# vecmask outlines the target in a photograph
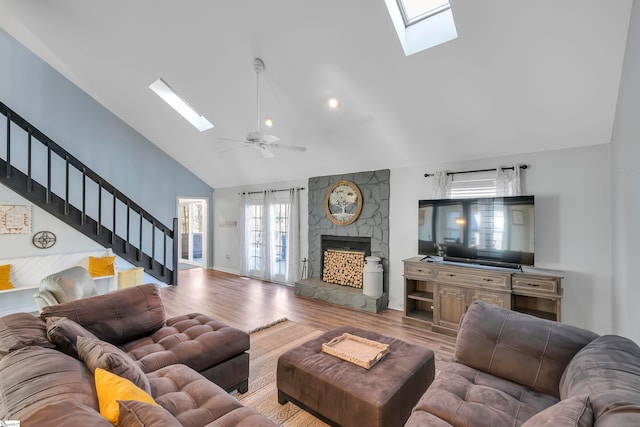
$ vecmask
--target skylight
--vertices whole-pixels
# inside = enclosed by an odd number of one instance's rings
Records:
[[[202,132],[214,127],[209,121],[192,107],[163,80],[164,79],[159,78],[148,87],[153,91],[175,110],[200,131]]]
[[[405,26],[409,26],[421,20],[450,8],[449,1],[437,0],[397,0],[399,6],[403,15]]]
[[[384,0],[404,51],[407,56],[433,47],[457,38],[457,33],[451,7],[448,1],[438,0]]]

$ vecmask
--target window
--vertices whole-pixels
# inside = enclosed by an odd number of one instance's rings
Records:
[[[457,32],[451,8],[448,1],[438,0],[384,0],[406,56],[414,54],[457,38]]]
[[[495,178],[480,178],[465,180],[453,180],[451,190],[451,198],[454,199],[473,198],[484,197],[496,197],[496,179]]]

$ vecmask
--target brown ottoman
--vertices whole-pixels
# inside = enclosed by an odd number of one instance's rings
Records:
[[[345,426],[402,426],[409,416],[412,409],[433,380],[435,375],[434,353],[424,347],[349,326],[343,326],[328,332],[300,346],[286,352],[279,357],[277,367],[278,402],[282,404],[290,401],[331,424]],[[359,366],[322,352],[322,344],[346,332],[389,345],[389,354],[368,370]]]

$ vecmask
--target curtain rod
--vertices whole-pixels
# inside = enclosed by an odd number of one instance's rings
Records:
[[[472,173],[484,172],[497,171],[497,168],[491,168],[489,169],[472,170],[464,171],[452,172],[448,172],[447,175],[461,174]],[[509,167],[502,167],[499,169],[504,170],[514,170],[513,166]],[[526,169],[529,167],[525,164],[521,165],[520,164],[520,169]],[[427,177],[434,176],[434,174],[425,173],[423,177]]]
[[[287,189],[265,190],[259,191],[244,192],[238,193],[239,195],[246,194],[256,194],[263,193],[267,191],[276,192],[280,192],[287,191],[291,190],[292,188],[289,188]],[[306,188],[302,187],[295,187],[294,189],[300,190],[304,190]]]

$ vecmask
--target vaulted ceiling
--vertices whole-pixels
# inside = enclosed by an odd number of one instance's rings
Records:
[[[513,0],[451,1],[459,38],[413,56],[405,56],[383,0],[185,0],[0,0],[0,26],[99,102],[214,188],[289,180],[329,174],[420,165],[608,143],[611,136],[632,0]],[[267,66],[261,77],[261,117],[272,116],[276,124],[267,132],[279,136],[283,144],[305,145],[307,152],[277,151],[274,159],[263,159],[256,151],[218,138],[242,139],[256,127],[256,77],[251,60],[260,56]],[[148,85],[161,76],[216,126],[201,134],[150,91]],[[339,109],[329,110],[326,100],[333,95],[342,101]]]

